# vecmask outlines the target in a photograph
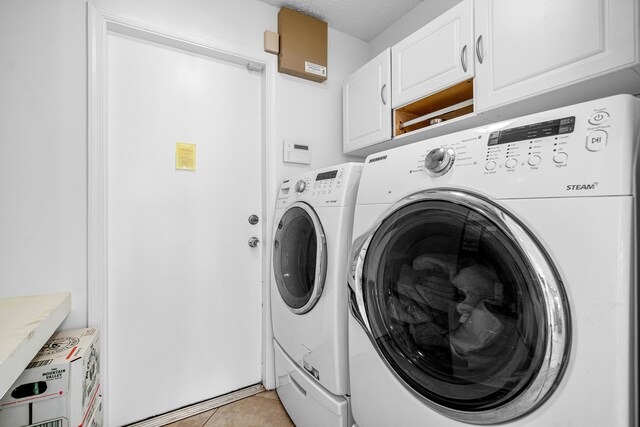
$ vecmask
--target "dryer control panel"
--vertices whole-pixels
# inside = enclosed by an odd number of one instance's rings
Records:
[[[313,182],[311,190],[313,195],[330,195],[334,192],[339,192],[345,177],[345,170],[342,166],[341,168],[317,173]]]
[[[314,206],[344,206],[353,195],[361,174],[363,164],[348,163],[310,172],[282,182],[278,193],[276,207],[281,208],[296,201],[305,201]]]

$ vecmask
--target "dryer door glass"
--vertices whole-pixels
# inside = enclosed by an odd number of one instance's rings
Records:
[[[322,291],[326,272],[326,245],[321,225],[314,211],[307,205],[300,203],[287,210],[280,220],[278,224],[274,242],[273,261],[274,273],[279,292],[283,300],[292,311],[299,314],[307,312],[315,305]]]
[[[548,309],[540,280],[521,242],[516,242],[503,225],[488,217],[484,211],[465,204],[442,200],[423,200],[404,205],[382,221],[370,240],[364,260],[362,275],[364,307],[373,341],[379,352],[396,375],[415,394],[453,418],[460,414],[493,411],[516,400],[538,380],[540,372],[548,369],[546,362],[553,331],[548,327]]]

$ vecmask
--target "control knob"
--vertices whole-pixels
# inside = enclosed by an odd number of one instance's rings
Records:
[[[306,188],[306,182],[303,180],[298,180],[295,186],[295,191],[298,193],[303,193]]]
[[[432,176],[440,176],[445,174],[453,165],[455,158],[455,150],[450,147],[445,148],[437,148],[430,151],[426,156],[424,162],[425,172]]]

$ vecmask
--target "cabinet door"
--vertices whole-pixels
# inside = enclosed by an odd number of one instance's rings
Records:
[[[540,94],[605,73],[629,66],[636,61],[637,49],[635,32],[638,31],[638,6],[636,0],[478,0],[475,7],[476,51],[476,109],[480,111]]]
[[[473,0],[465,0],[392,47],[392,89],[393,108],[395,108],[458,83],[473,76],[474,72],[473,49]]]
[[[391,139],[391,111],[390,88],[390,50],[387,49],[353,74],[346,80],[343,86],[343,152],[346,153],[387,140]]]

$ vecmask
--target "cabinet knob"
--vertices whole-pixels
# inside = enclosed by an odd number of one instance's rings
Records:
[[[258,246],[259,242],[260,242],[258,238],[254,236],[255,237],[251,237],[248,241],[248,245],[252,248],[254,248]]]

